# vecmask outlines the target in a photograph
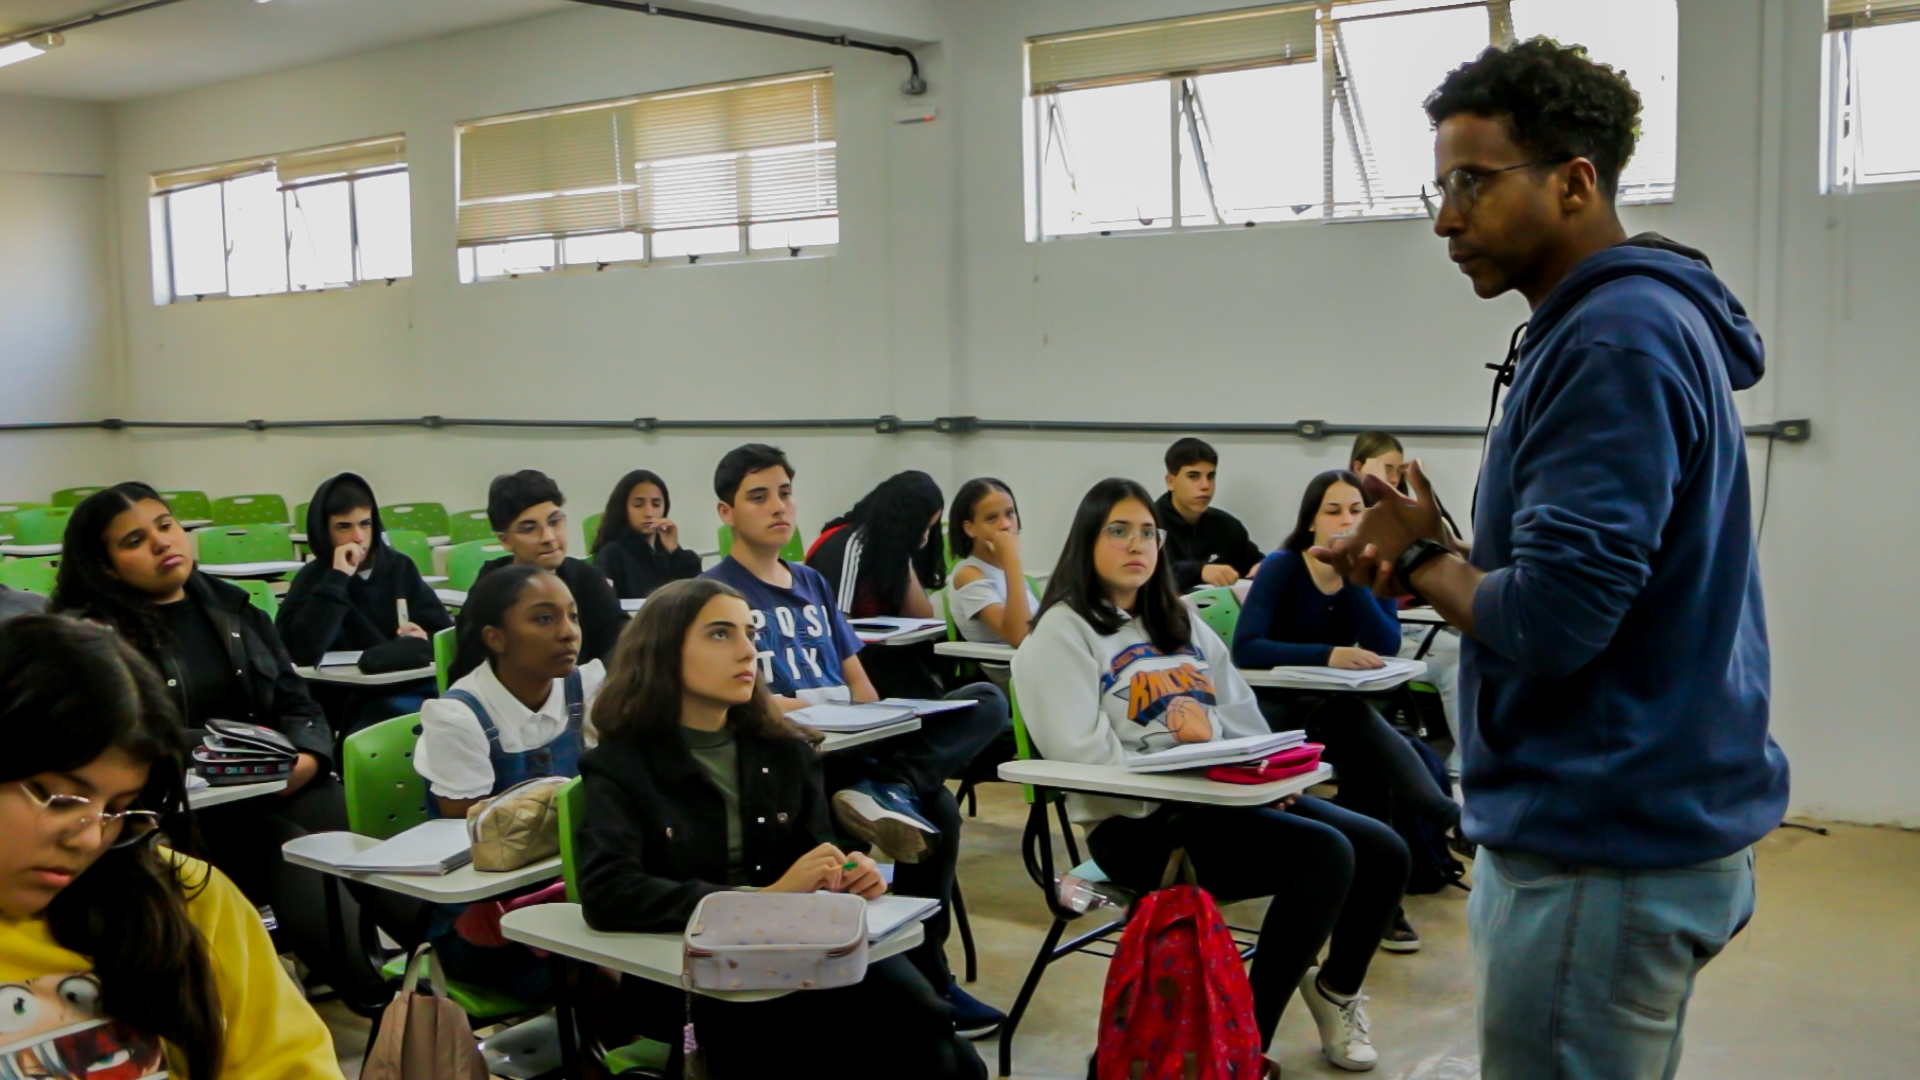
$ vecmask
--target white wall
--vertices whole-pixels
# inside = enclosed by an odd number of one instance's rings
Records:
[[[111,413],[117,400],[113,343],[116,315],[107,173],[110,156],[109,117],[105,107],[0,94],[0,423],[29,423],[101,418]],[[121,468],[119,447],[96,431],[0,433],[0,500],[43,500],[54,488],[95,482]]]
[[[935,0],[943,42],[922,52],[942,116],[935,125],[893,126],[904,64],[888,58],[600,11],[576,12],[119,107],[115,156],[131,414],[156,417],[422,415],[741,417],[976,414],[989,417],[1477,424],[1485,421],[1487,372],[1526,310],[1518,299],[1477,302],[1423,222],[1385,222],[1031,244],[1022,239],[1021,39],[1034,34],[1222,6],[1215,0]],[[1777,448],[1763,555],[1775,651],[1776,731],[1796,764],[1795,806],[1830,817],[1920,825],[1920,790],[1906,780],[1920,747],[1896,673],[1920,647],[1916,577],[1884,539],[1915,535],[1920,509],[1896,493],[1909,451],[1898,433],[1920,390],[1920,314],[1912,300],[1920,233],[1920,191],[1818,196],[1819,5],[1782,0],[1681,0],[1679,198],[1627,218],[1708,250],[1768,336],[1772,372],[1741,404],[1753,419],[1814,416],[1814,442]],[[467,117],[826,64],[838,70],[844,241],[837,256],[797,262],[559,275],[460,287],[452,264],[452,124]],[[403,129],[412,143],[416,277],[390,289],[153,307],[146,258],[144,179],[151,170]],[[689,529],[705,528],[706,478],[719,451],[747,437],[360,432],[128,438],[139,471],[162,484],[301,492],[338,467],[365,468],[389,495],[478,506],[487,476],[523,464],[548,468],[587,505],[626,467],[647,464],[674,480]],[[1074,502],[1090,481],[1118,472],[1157,485],[1164,439],[992,434],[961,438],[777,434],[800,464],[803,519],[809,531],[889,470],[924,466],[950,486],[974,474],[1002,475],[1020,492],[1037,560],[1051,560]],[[1346,440],[1223,439],[1224,499],[1267,544],[1277,540],[1308,475],[1342,463]],[[1478,456],[1472,441],[1420,444],[1452,505],[1465,509]]]

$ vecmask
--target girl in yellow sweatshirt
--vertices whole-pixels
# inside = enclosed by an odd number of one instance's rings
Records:
[[[0,808],[0,1076],[131,1080],[166,1077],[200,1080],[341,1080],[328,1031],[287,976],[254,909],[218,870],[159,845],[164,838],[185,845],[193,835],[183,793],[187,747],[167,691],[155,670],[110,629],[55,616],[26,616],[0,627]]]

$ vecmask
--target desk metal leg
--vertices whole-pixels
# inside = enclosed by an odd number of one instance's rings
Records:
[[[567,958],[554,952],[550,957],[555,998],[555,1015],[559,1035],[563,1076],[570,1080],[583,1080],[585,1074],[582,1069],[574,1018],[573,994],[569,979],[571,972]]]
[[[977,980],[977,952],[960,885],[956,877],[952,887],[951,896],[953,907],[953,917],[960,934],[964,957],[964,982],[971,984]]]

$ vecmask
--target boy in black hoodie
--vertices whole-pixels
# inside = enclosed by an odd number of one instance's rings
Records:
[[[389,545],[370,485],[356,473],[341,473],[318,486],[309,508],[305,528],[314,557],[297,575],[282,600],[275,627],[297,665],[316,665],[325,652],[387,650],[417,655],[398,656],[380,667],[398,669],[432,662],[431,636],[454,622],[413,561]],[[377,721],[417,711],[420,702],[434,693],[432,679],[343,695],[324,693],[344,735]],[[407,621],[400,621],[398,601],[406,601]],[[405,638],[409,644],[390,644]]]
[[[604,572],[567,554],[568,534],[563,495],[555,481],[535,469],[495,477],[490,485],[487,507],[489,522],[509,554],[483,564],[478,576],[512,564],[537,565],[555,573],[565,582],[575,598],[581,627],[581,643],[577,663],[583,665],[609,656],[629,617]]]

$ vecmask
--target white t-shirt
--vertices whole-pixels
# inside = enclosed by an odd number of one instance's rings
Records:
[[[416,772],[428,781],[433,796],[459,800],[487,797],[491,793],[495,778],[488,738],[473,711],[462,702],[444,697],[425,701],[420,712],[422,730],[413,753]],[[495,726],[503,752],[520,753],[545,747],[566,730],[567,718],[564,680],[556,679],[547,701],[539,711],[530,710],[502,685],[489,664],[483,664],[448,688],[466,691],[479,700]],[[596,659],[580,667],[583,703],[588,713],[606,674],[602,662]],[[583,720],[584,745],[591,747],[597,741],[590,721]]]
[[[951,591],[952,611],[956,627],[966,641],[993,644],[1005,644],[1004,640],[980,615],[988,607],[1005,604],[1008,596],[1008,583],[1005,571],[974,556],[969,556],[955,564],[948,580],[953,580],[962,569],[970,567],[980,571],[981,577]],[[1031,588],[1023,582],[1028,600],[1028,613],[1038,611],[1039,602]]]

